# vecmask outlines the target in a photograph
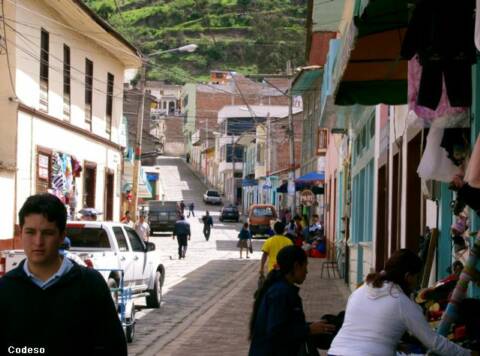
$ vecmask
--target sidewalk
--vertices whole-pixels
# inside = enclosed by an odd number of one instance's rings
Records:
[[[249,346],[248,335],[248,327],[253,299],[253,295],[257,282],[257,268],[258,261],[251,261],[252,266],[242,280],[238,281],[238,288],[222,298],[217,304],[201,317],[196,320],[183,334],[164,348],[158,355],[185,356],[189,355],[204,356],[220,355],[225,356],[236,356],[247,355]],[[319,320],[323,314],[334,314],[345,309],[346,303],[349,293],[348,289],[343,280],[325,279],[320,278],[322,259],[309,259],[309,273],[305,282],[301,287],[301,295],[303,299],[304,308],[307,320]]]

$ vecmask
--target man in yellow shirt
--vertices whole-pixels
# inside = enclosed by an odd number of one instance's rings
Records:
[[[262,247],[263,254],[262,256],[260,270],[260,275],[264,277],[264,267],[268,258],[268,272],[275,268],[276,262],[276,257],[278,253],[284,246],[294,245],[290,239],[283,235],[285,229],[285,225],[281,222],[276,222],[274,225],[274,230],[276,234],[266,240]]]

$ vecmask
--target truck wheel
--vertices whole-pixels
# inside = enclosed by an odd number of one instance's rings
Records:
[[[157,271],[155,277],[154,285],[154,289],[152,290],[148,290],[149,295],[146,298],[146,303],[148,308],[160,308],[162,299],[162,273],[159,271]]]
[[[126,321],[128,325],[126,327],[126,338],[128,343],[134,342],[133,341],[135,334],[135,310],[133,305],[132,310],[130,317],[131,318],[126,318]]]
[[[118,313],[119,300],[118,302],[119,296],[119,292],[120,291],[116,290],[118,287],[118,285],[115,279],[111,278],[109,278],[107,284],[110,290],[115,289],[115,290],[116,291],[111,291],[111,295],[115,306],[115,309]]]

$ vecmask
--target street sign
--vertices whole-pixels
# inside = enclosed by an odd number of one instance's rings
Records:
[[[300,199],[302,203],[303,204],[307,206],[311,206],[315,203],[316,199],[316,198],[312,191],[307,189],[301,192]]]

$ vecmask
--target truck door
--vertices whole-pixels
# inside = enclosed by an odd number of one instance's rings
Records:
[[[125,286],[127,287],[132,284],[135,284],[135,268],[134,257],[132,253],[129,248],[125,234],[123,230],[120,226],[116,226],[112,228],[118,245],[118,254],[120,269],[124,270],[124,276]]]
[[[133,256],[133,262],[135,266],[134,269],[134,274],[135,284],[139,285],[143,284],[143,277],[145,273],[146,263],[146,252],[145,254],[146,247],[143,241],[138,235],[135,230],[129,227],[125,227],[125,230],[132,249],[131,255]]]

